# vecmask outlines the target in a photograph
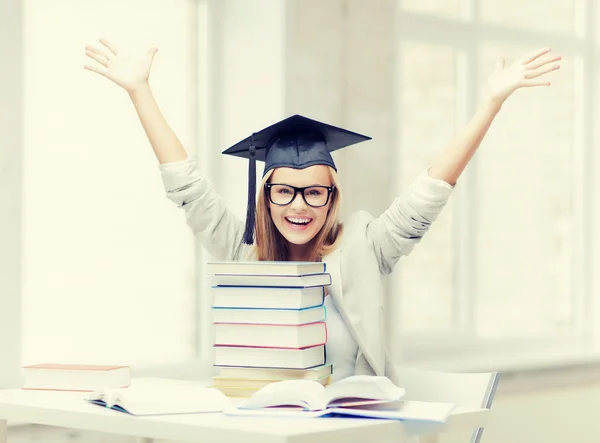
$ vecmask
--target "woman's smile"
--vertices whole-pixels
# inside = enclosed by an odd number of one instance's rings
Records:
[[[287,227],[296,231],[302,231],[307,230],[313,219],[309,217],[303,216],[287,216],[285,218]]]

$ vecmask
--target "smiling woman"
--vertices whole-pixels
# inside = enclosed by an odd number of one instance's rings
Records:
[[[337,215],[341,200],[339,186],[332,186],[335,172],[332,168],[322,165],[316,165],[304,169],[278,168],[266,174],[258,196],[257,217],[260,222],[257,226],[257,238],[276,237],[275,241],[278,245],[274,249],[269,243],[257,242],[257,256],[263,260],[277,260],[286,251],[290,261],[315,261],[326,253],[334,245],[340,231]],[[327,222],[328,227],[322,229]]]
[[[224,153],[249,159],[248,206],[243,243],[253,245],[256,233],[256,241],[254,255],[258,260],[269,260],[320,261],[336,248],[341,228],[338,218],[341,197],[336,168],[330,152],[368,140],[370,137],[301,116],[294,115],[256,132],[227,149]],[[265,161],[265,166],[255,211],[255,160]],[[259,220],[255,227],[255,217]]]
[[[122,57],[118,49],[107,41],[102,41],[104,48],[89,48],[86,54],[99,64],[86,65],[87,69],[105,77],[128,91],[159,162],[167,197],[184,210],[189,225],[202,244],[216,260],[294,260],[326,262],[332,281],[328,298],[339,314],[339,324],[331,327],[334,338],[328,342],[330,361],[342,370],[338,374],[368,374],[385,375],[397,381],[385,343],[384,290],[382,278],[391,273],[401,257],[409,254],[426,233],[446,204],[458,179],[474,154],[504,102],[515,90],[526,87],[547,86],[549,82],[538,78],[558,68],[559,56],[549,55],[550,48],[543,48],[526,55],[506,68],[502,59],[497,61],[496,69],[490,78],[485,100],[467,125],[401,195],[396,198],[383,213],[375,217],[362,210],[345,220],[343,236],[338,214],[341,199],[331,152],[370,139],[366,136],[298,115],[294,115],[253,133],[222,153],[249,159],[248,206],[245,224],[236,217],[208,180],[200,175],[194,160],[190,158],[158,109],[147,81],[155,47],[135,58]],[[265,168],[257,202],[256,197],[256,161],[265,161]]]
[[[272,217],[284,236],[286,235],[280,221],[276,220],[282,217],[293,226],[286,227],[305,232],[311,222],[310,228],[317,227],[317,232],[324,223],[328,211],[329,189],[333,189],[331,185],[331,177],[327,166],[317,165],[303,169],[279,168],[273,172],[270,178],[274,183],[267,183],[264,189],[268,191],[269,203],[269,208]],[[296,239],[298,244],[304,244],[311,240],[314,236]],[[307,183],[314,183],[308,186],[301,186]]]

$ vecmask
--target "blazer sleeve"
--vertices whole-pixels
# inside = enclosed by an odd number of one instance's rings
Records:
[[[426,170],[420,174],[406,191],[396,198],[390,207],[380,216],[372,220],[367,226],[367,237],[371,242],[378,260],[380,272],[385,275],[391,273],[395,265],[401,256],[408,255],[423,236],[446,204],[452,192],[454,187],[443,180],[433,179]]]
[[[161,164],[159,166],[167,198],[185,211],[186,222],[196,236],[211,255],[218,260],[233,260],[237,257],[242,240],[244,227],[243,222],[236,217],[228,210],[222,197],[217,194],[209,180],[199,175],[195,160],[189,158],[183,161]]]

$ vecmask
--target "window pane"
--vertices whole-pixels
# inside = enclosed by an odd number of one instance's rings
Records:
[[[482,20],[490,23],[512,27],[523,28],[529,30],[565,33],[573,33],[575,20],[575,0],[546,0],[542,2],[538,0],[481,0],[480,7],[480,12]]]
[[[477,221],[478,267],[478,302],[476,306],[476,329],[479,334],[486,337],[515,336],[535,336],[563,331],[569,328],[574,305],[571,293],[572,273],[573,202],[574,96],[574,70],[572,57],[564,57],[560,71],[548,75],[553,86],[521,89],[508,99],[493,125],[478,155],[478,217]],[[506,44],[485,43],[480,51],[481,71],[485,78],[494,67],[496,58],[502,53],[508,64],[532,48],[510,47]]]
[[[181,212],[165,198],[156,161],[125,92],[104,78],[85,69],[84,45],[97,43],[97,37],[108,37],[122,49],[159,46],[150,81],[163,111],[184,142],[193,140],[192,114],[193,78],[189,74],[193,49],[190,2],[184,1],[141,0],[127,1],[56,0],[51,2],[32,0],[25,5],[25,77],[24,234],[23,363],[53,362],[149,364],[181,361],[195,357],[195,329],[194,240]]]
[[[410,42],[402,42],[399,63],[401,80],[399,94],[399,109],[401,117],[399,132],[400,141],[399,170],[401,191],[406,190],[416,175],[427,167],[436,153],[451,139],[454,130],[456,101],[455,80],[455,53],[453,48]],[[450,328],[452,319],[452,214],[453,210],[451,201],[422,241],[409,256],[401,259],[395,279],[401,298],[402,327],[404,331],[436,330]]]
[[[455,17],[459,17],[461,12],[461,6],[462,0],[400,0],[401,9],[406,11],[436,15]]]

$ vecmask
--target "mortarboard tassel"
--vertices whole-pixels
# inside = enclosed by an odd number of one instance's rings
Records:
[[[252,140],[249,149],[248,190],[248,197],[245,229],[243,239],[243,243],[250,245],[254,243],[255,210],[256,198],[256,149],[254,145],[254,134],[252,134]]]

